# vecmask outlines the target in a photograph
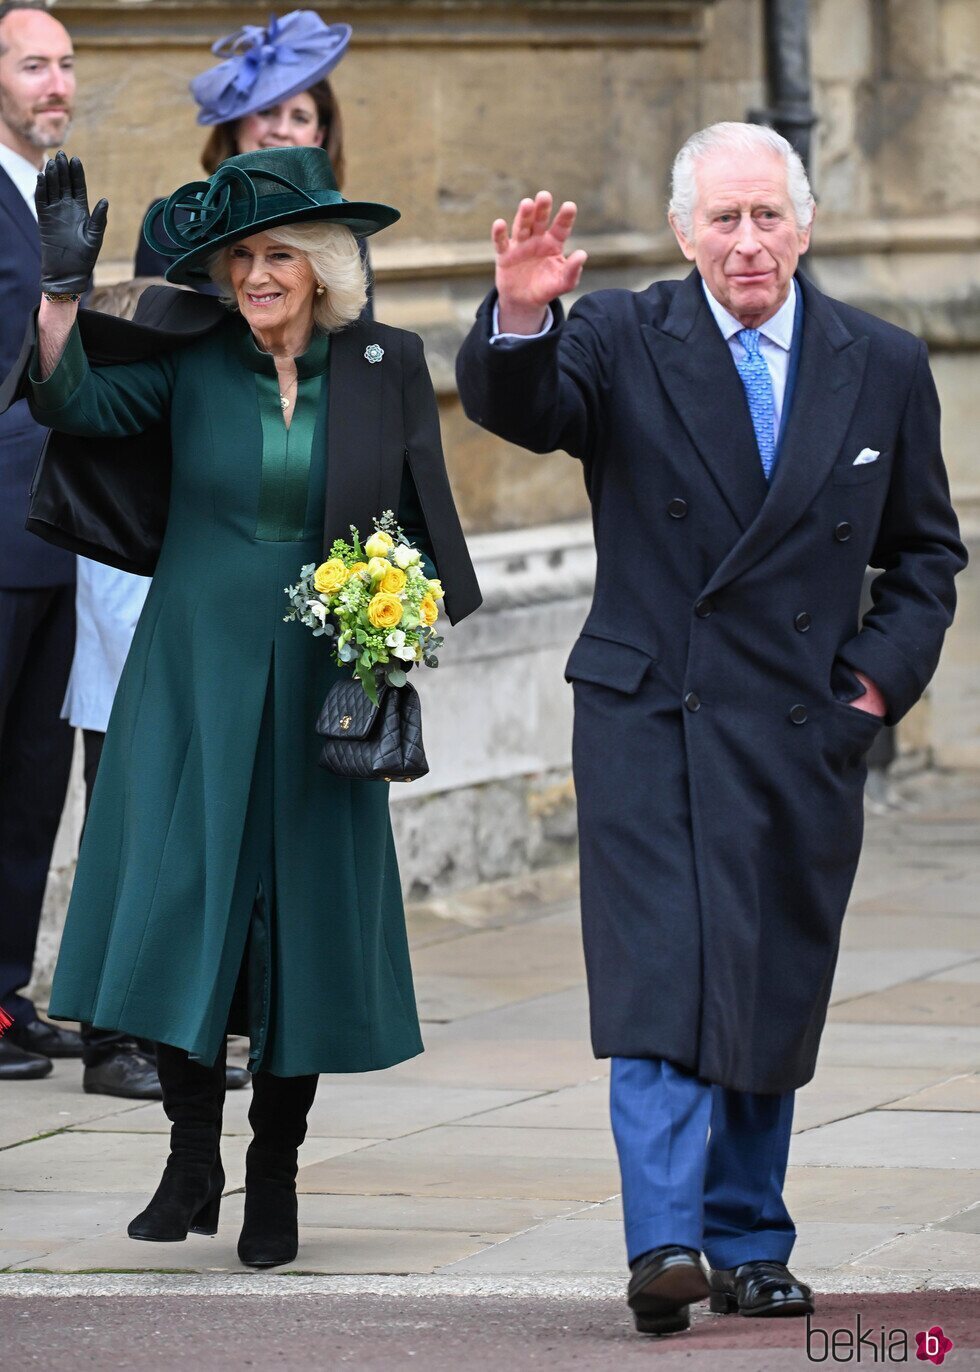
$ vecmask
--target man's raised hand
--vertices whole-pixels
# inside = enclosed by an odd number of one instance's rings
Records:
[[[546,308],[553,300],[578,285],[588,255],[582,249],[565,256],[565,245],[574,225],[578,207],[572,202],[564,202],[552,218],[553,197],[549,191],[539,191],[534,199],[526,198],[520,202],[510,232],[504,219],[494,221],[491,232],[495,253],[495,278],[498,294],[498,319],[501,332],[532,334],[540,331],[546,317]]]

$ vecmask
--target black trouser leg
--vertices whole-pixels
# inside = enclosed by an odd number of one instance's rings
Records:
[[[146,1209],[130,1223],[129,1237],[158,1241],[176,1241],[186,1238],[188,1231],[211,1234],[216,1231],[221,1195],[225,1180],[220,1158],[220,1137],[225,1088],[225,1051],[223,1040],[215,1063],[209,1067],[191,1060],[184,1050],[160,1042],[156,1046],[157,1068],[162,1088],[164,1110],[172,1124],[170,1153],[161,1183]]]
[[[284,1078],[261,1071],[253,1073],[253,1097],[249,1112],[253,1138],[246,1155],[246,1194],[244,1223],[238,1246],[239,1258],[247,1265],[259,1267],[275,1266],[293,1261],[298,1251],[298,1214],[295,1182],[298,1168],[298,1150],[306,1135],[308,1114],[314,1099],[318,1081],[317,1075]]]
[[[81,1033],[83,1048],[83,1063],[86,1068],[96,1067],[120,1049],[137,1046],[137,1040],[121,1031],[101,1029],[88,1024],[81,1024]],[[84,780],[86,796],[86,820],[91,803],[92,791],[101,758],[105,737],[104,732],[87,729],[83,731],[84,753]],[[152,1045],[148,1055],[152,1057]]]
[[[18,993],[30,982],[43,899],[54,843],[66,797],[74,732],[60,716],[73,653],[75,628],[74,586],[63,586],[38,589],[0,589],[0,1006],[23,1023],[37,1018],[32,1002]]]

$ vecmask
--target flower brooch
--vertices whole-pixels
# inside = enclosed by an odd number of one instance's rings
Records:
[[[364,352],[364,356],[367,361],[372,364],[380,362],[384,355],[384,350],[379,344],[374,343],[367,346]]]

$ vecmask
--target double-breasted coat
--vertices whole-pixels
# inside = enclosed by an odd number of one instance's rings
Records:
[[[563,449],[581,461],[592,508],[598,567],[593,605],[565,671],[575,691],[573,759],[580,823],[583,922],[594,1050],[598,1056],[663,1057],[731,1089],[768,1093],[793,1090],[812,1076],[861,840],[865,759],[880,722],[846,702],[862,693],[856,670],[880,685],[893,724],[913,706],[932,675],[954,607],[954,576],[965,562],[940,451],[938,402],[923,345],[906,332],[826,297],[800,275],[804,320],[796,378],[771,486],[763,475],[744,390],[695,270],[682,282],[661,282],[640,293],[608,289],[586,296],[543,337],[511,346],[490,344],[493,295],[485,301],[457,362],[460,393],[469,418],[533,452]],[[860,621],[861,587],[868,564],[878,569],[872,610]],[[865,447],[878,451],[877,461],[853,464]]]
[[[113,706],[52,989],[50,1012],[178,1045],[205,1062],[213,1061],[228,1026],[252,1035],[250,1066],[283,1075],[382,1068],[421,1051],[386,784],[344,779],[320,768],[314,722],[328,686],[340,675],[325,642],[285,619],[286,586],[354,523],[365,533],[372,517],[393,508],[445,577],[449,613],[459,619],[480,601],[445,474],[434,395],[418,337],[383,325],[358,323],[336,335],[316,337],[301,359],[292,425],[284,426],[273,359],[257,349],[247,326],[215,305],[214,324],[186,343],[124,365],[90,368],[77,329],[52,377],[33,386],[32,407],[38,419],[62,433],[127,443],[137,463],[134,436],[164,425],[173,451],[169,511],[159,561]],[[98,445],[87,443],[78,459],[98,463]]]

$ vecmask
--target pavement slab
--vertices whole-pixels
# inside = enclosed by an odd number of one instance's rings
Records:
[[[112,1368],[141,1334],[139,1368],[198,1365],[203,1371],[275,1359],[281,1365],[471,1367],[640,1364],[737,1372],[810,1365],[800,1324],[720,1319],[698,1309],[692,1331],[677,1341],[644,1341],[634,1334],[622,1298],[625,1272],[618,1170],[608,1124],[608,1063],[592,1056],[573,866],[411,906],[409,924],[427,1052],[387,1072],[322,1078],[299,1162],[301,1252],[289,1273],[247,1273],[236,1260],[250,1092],[228,1094],[222,1147],[228,1179],[218,1236],[165,1245],[133,1243],[124,1228],[156,1186],[166,1155],[167,1122],[160,1105],[83,1095],[79,1062],[60,1062],[44,1082],[0,1085],[0,1270],[0,1347],[13,1363],[28,1320],[35,1365]],[[823,1328],[856,1313],[920,1328],[945,1320],[958,1329],[955,1371],[970,1365],[966,1310],[976,1313],[980,1270],[980,996],[980,779],[923,775],[894,784],[895,807],[868,814],[865,854],[854,891],[816,1075],[798,1095],[786,1195],[801,1230],[793,1263],[820,1290]],[[224,1363],[222,1334],[245,1332],[249,1356]]]

